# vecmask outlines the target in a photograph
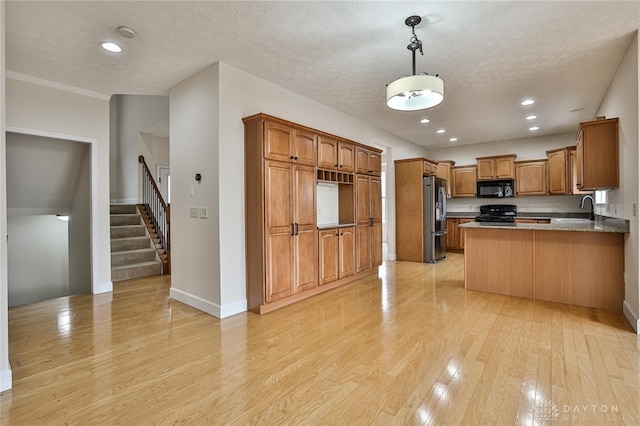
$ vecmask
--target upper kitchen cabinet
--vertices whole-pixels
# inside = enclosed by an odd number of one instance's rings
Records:
[[[515,171],[514,162],[516,157],[515,153],[514,154],[506,155],[476,158],[477,162],[477,180],[511,179],[515,177]]]
[[[516,195],[520,196],[533,195],[547,195],[547,160],[531,160],[529,161],[520,161],[515,163],[516,173]]]
[[[454,161],[447,160],[445,161],[438,161],[436,168],[436,177],[438,177],[446,180],[446,184],[447,198],[452,198],[452,183],[451,168],[455,165]]]
[[[377,176],[381,176],[382,165],[381,156],[381,152],[377,152],[361,147],[356,147],[355,156],[356,154],[356,173]]]
[[[342,172],[353,173],[355,169],[355,147],[353,144],[343,141],[339,141],[338,144],[338,151],[337,149],[338,158],[337,162],[338,166],[338,170]]]
[[[457,166],[451,168],[452,182],[452,198],[463,197],[476,197],[477,170],[477,166]]]
[[[437,172],[437,162],[431,161],[433,160],[424,159],[423,162],[423,175],[426,176],[436,176]]]
[[[547,151],[548,169],[548,193],[552,195],[562,195],[571,194],[571,180],[570,157],[569,152],[567,148],[559,148],[553,150]]]
[[[317,135],[313,133],[296,129],[284,123],[278,123],[270,121],[264,121],[264,133],[265,137],[264,148],[264,155],[265,159],[289,162],[305,165],[315,166],[316,160],[316,151]]]
[[[317,144],[317,167],[327,169],[334,170],[338,168],[338,163],[337,159],[338,153],[338,143],[337,139],[325,136],[319,136]]]
[[[613,118],[580,123],[576,137],[577,145],[577,180],[576,185],[579,190],[589,190],[615,188],[619,187],[619,164],[618,141],[618,118]]]

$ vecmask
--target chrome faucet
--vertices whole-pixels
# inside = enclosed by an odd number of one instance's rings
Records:
[[[591,207],[590,216],[590,220],[594,221],[595,220],[594,207],[594,198],[590,195],[587,194],[582,197],[579,207],[582,208],[584,208],[584,204],[586,199],[590,199],[591,201]]]

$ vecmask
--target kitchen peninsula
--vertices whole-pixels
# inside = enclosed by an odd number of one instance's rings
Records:
[[[608,219],[592,222],[537,224],[527,223],[505,224],[470,222],[459,226],[465,230],[465,285],[466,289],[616,311],[621,311],[624,297],[624,234],[629,231],[627,221]]]

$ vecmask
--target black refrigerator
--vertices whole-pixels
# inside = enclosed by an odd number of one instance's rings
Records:
[[[424,204],[423,209],[423,231],[424,257],[423,262],[428,262],[433,263],[446,257],[447,238],[446,215],[446,190],[445,186],[446,182],[444,179],[430,176],[423,177],[423,200]]]

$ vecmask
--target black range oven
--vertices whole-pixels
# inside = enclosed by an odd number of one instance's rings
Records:
[[[490,222],[513,223],[517,212],[517,206],[513,205],[484,205],[480,207],[480,215],[476,216],[475,220],[478,222]]]

